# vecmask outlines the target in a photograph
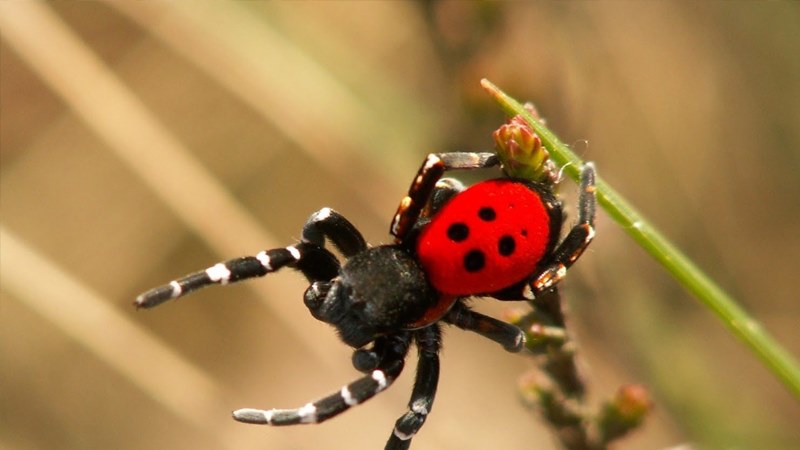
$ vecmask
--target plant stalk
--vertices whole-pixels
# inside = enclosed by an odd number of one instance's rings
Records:
[[[674,277],[687,290],[721,319],[723,323],[759,357],[769,370],[780,379],[800,401],[800,367],[795,359],[754,319],[728,294],[657,230],[632,206],[618,193],[599,177],[596,181],[596,191],[598,202],[605,210],[627,233]],[[488,80],[483,79],[480,84],[499,104],[509,117],[522,116],[528,124],[539,136],[551,159],[568,176],[577,182],[584,162],[539,121],[534,119],[521,103],[509,96]]]

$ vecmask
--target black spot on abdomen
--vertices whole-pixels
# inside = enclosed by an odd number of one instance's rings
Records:
[[[485,256],[483,252],[476,249],[477,250],[472,250],[465,255],[463,261],[464,267],[467,272],[477,272],[483,269],[485,265]]]
[[[513,254],[516,247],[516,243],[513,237],[509,235],[504,235],[499,239],[498,244],[498,252],[503,256],[509,256]]]
[[[496,219],[496,211],[491,207],[482,207],[478,212],[478,214],[479,218],[487,222],[492,221]]]
[[[457,222],[449,226],[447,230],[447,235],[452,241],[457,242],[461,242],[467,239],[469,235],[469,229],[467,225],[461,222]]]

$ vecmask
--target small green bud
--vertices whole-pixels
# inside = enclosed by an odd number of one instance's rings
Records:
[[[623,418],[631,422],[638,422],[653,408],[653,403],[649,393],[645,387],[637,384],[621,386],[612,402],[618,414]]]
[[[493,136],[496,144],[497,152],[504,171],[508,176],[536,181],[549,181],[553,179],[552,167],[547,151],[543,146],[540,138],[520,115],[514,117],[494,131]],[[541,120],[531,104],[526,104],[526,108],[537,120]]]
[[[613,399],[605,405],[598,419],[598,423],[604,442],[608,443],[626,434],[640,425],[653,406],[653,402],[647,389],[641,385],[627,385],[620,388]]]

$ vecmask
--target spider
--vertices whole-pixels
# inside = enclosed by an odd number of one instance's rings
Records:
[[[371,247],[349,220],[328,207],[311,215],[303,228],[300,243],[220,263],[141,294],[134,303],[138,308],[149,308],[213,284],[226,284],[265,275],[286,267],[300,271],[310,282],[303,299],[313,317],[333,326],[344,343],[354,348],[352,365],[364,375],[330,395],[294,409],[240,409],[233,412],[233,418],[240,422],[278,426],[322,422],[366,401],[390,386],[401,373],[412,342],[418,348],[418,367],[407,411],[397,420],[385,449],[409,449],[412,437],[420,430],[431,410],[437,388],[440,368],[441,323],[451,324],[497,342],[507,351],[518,352],[524,348],[525,336],[520,328],[471,310],[465,302],[471,296],[487,296],[502,300],[527,300],[552,291],[593,239],[595,210],[594,167],[590,162],[582,166],[577,222],[561,241],[562,206],[550,185],[509,178],[498,178],[480,182],[467,189],[457,180],[442,177],[446,170],[491,168],[501,164],[494,153],[457,152],[428,154],[400,205],[390,227],[395,243]],[[328,239],[345,259],[343,263],[324,245]]]

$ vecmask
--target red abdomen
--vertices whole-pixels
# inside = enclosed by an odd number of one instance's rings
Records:
[[[536,191],[517,181],[506,179],[494,179],[475,184],[449,201],[422,231],[417,244],[418,257],[432,284],[440,292],[457,295],[470,295],[496,292],[530,276],[547,249],[550,230],[548,211]]]

